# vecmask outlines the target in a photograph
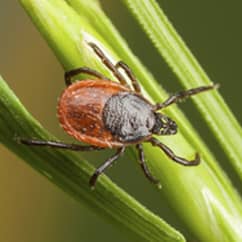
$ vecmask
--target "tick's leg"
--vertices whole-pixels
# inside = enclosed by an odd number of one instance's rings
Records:
[[[68,86],[72,84],[71,78],[74,77],[74,76],[82,73],[91,75],[96,77],[100,79],[109,80],[109,79],[100,73],[90,68],[86,67],[82,67],[75,69],[65,72],[65,75],[64,75],[66,86]]]
[[[87,43],[89,44],[97,55],[108,69],[110,69],[114,76],[118,79],[121,84],[128,87],[128,84],[123,76],[115,66],[108,58],[100,48],[95,44],[91,42]]]
[[[139,84],[135,76],[132,71],[127,64],[126,65],[123,61],[119,61],[115,66],[117,68],[122,68],[125,72],[127,76],[128,76],[132,83],[132,86],[137,93],[141,93],[141,89]]]
[[[213,89],[215,89],[219,87],[219,84],[213,84],[215,85],[208,86],[204,86],[187,90],[183,91],[181,91],[171,96],[165,101],[163,103],[159,103],[155,105],[155,110],[159,110],[168,106],[174,103],[176,103],[185,99],[191,96],[195,95],[199,93]]]
[[[37,140],[33,140],[23,139],[21,138],[17,140],[24,145],[33,146],[43,146],[56,148],[67,149],[75,151],[89,151],[100,150],[104,148],[93,146],[84,146],[76,144],[68,144],[60,142],[54,141]]]
[[[112,166],[115,160],[116,160],[123,154],[125,150],[125,146],[124,146],[120,148],[119,148],[115,154],[104,162],[99,168],[97,168],[93,175],[91,177],[89,181],[90,186],[93,187],[94,187],[98,177],[104,172],[104,170]]]
[[[200,157],[198,153],[196,153],[195,158],[194,160],[189,161],[183,158],[176,156],[172,150],[162,143],[156,139],[155,138],[151,138],[147,141],[150,142],[153,146],[157,146],[162,149],[165,154],[174,161],[185,166],[195,166],[199,164],[200,162]]]
[[[138,151],[139,158],[139,162],[142,169],[145,175],[151,182],[155,184],[159,184],[159,180],[158,180],[152,176],[146,164],[145,159],[144,153],[143,149],[142,144],[137,144],[136,147]]]

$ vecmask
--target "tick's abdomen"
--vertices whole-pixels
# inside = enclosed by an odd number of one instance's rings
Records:
[[[106,128],[120,141],[129,143],[136,142],[145,138],[149,138],[152,133],[151,131],[155,124],[155,116],[152,110],[152,105],[145,100],[141,97],[135,94],[128,92],[119,92],[108,99],[104,107],[103,112],[103,121]]]
[[[75,138],[80,141],[82,141],[91,145],[102,147],[119,147],[123,146],[122,142],[118,141],[112,134],[105,126],[103,122],[103,109],[107,101],[114,95],[118,93],[123,92],[128,90],[127,88],[115,82],[104,80],[85,80],[74,83],[66,88],[62,94],[59,100],[58,109],[58,115],[60,123],[63,128],[67,133]]]

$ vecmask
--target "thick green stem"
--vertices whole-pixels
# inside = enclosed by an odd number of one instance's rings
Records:
[[[4,145],[22,158],[34,168],[72,196],[77,200],[81,202],[119,227],[126,229],[128,235],[131,235],[140,241],[184,241],[183,236],[173,229],[166,223],[141,205],[126,193],[119,188],[114,184],[105,176],[101,177],[97,185],[95,190],[91,190],[88,185],[88,181],[94,170],[93,167],[72,152],[55,149],[29,148],[17,142],[19,137],[35,137],[36,139],[51,140],[55,140],[53,136],[49,135],[41,126],[37,121],[33,119],[0,76],[0,140]]]
[[[181,38],[171,24],[162,10],[158,5],[155,0],[148,1],[146,0],[123,0],[124,4],[128,7],[137,19],[151,40],[157,48],[159,52],[164,58],[175,73],[182,84],[187,88],[211,84],[211,81]],[[202,114],[202,116],[206,121],[220,144],[230,159],[232,165],[242,180],[242,150],[240,146],[242,139],[242,130],[239,124],[219,93],[215,92],[210,95],[200,95],[193,99]]]

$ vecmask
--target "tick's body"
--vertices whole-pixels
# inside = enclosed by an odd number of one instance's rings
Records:
[[[67,87],[62,94],[59,100],[58,109],[58,115],[60,123],[64,130],[70,135],[82,142],[88,143],[91,146],[85,146],[74,144],[68,144],[60,142],[20,139],[23,144],[31,145],[46,146],[69,149],[79,151],[86,151],[99,150],[105,148],[116,148],[117,152],[100,166],[93,175],[90,180],[90,185],[94,186],[99,175],[115,161],[125,150],[128,145],[135,144],[138,151],[140,164],[147,178],[154,183],[159,183],[150,173],[146,165],[142,146],[141,142],[147,142],[162,149],[164,153],[174,161],[183,165],[188,166],[198,165],[200,161],[199,155],[196,154],[195,159],[190,161],[177,156],[165,145],[151,136],[154,134],[159,135],[174,135],[177,131],[177,125],[173,120],[157,111],[192,95],[215,88],[218,85],[210,86],[206,86],[183,91],[171,96],[164,102],[153,105],[142,96],[139,84],[135,77],[127,65],[122,62],[113,65],[101,50],[94,43],[89,44],[105,65],[109,68],[120,83],[113,82],[98,72],[87,67],[78,68],[65,73],[65,78]],[[71,78],[80,73],[85,73],[96,77],[98,79],[91,79],[79,81],[72,83]],[[130,87],[118,68],[122,68],[131,81],[132,89]]]
[[[74,83],[67,88],[60,97],[58,108],[58,113],[60,124],[68,134],[83,142],[96,146],[107,148],[121,147],[125,145],[139,143],[143,140],[149,139],[152,134],[152,130],[156,121],[156,117],[153,111],[153,106],[141,96],[131,91],[122,85],[108,80],[85,80],[83,81]]]

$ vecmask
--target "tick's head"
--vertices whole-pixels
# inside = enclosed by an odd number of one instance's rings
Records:
[[[156,121],[152,131],[154,134],[161,135],[173,135],[177,133],[177,124],[171,119],[163,114],[159,113],[155,113]]]

